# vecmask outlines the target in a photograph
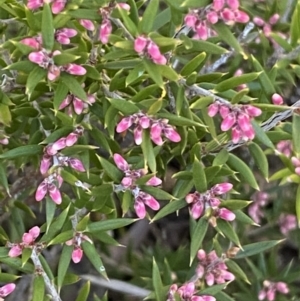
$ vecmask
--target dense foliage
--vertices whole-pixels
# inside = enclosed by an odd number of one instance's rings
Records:
[[[300,237],[298,227],[300,219],[300,153],[299,76],[300,2],[296,0],[153,0],[147,1],[67,0],[0,0],[1,63],[0,108],[0,205],[0,300],[95,300],[138,300],[147,299],[161,301],[297,300],[300,294],[298,285]]]

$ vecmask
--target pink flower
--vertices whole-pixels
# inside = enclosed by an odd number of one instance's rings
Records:
[[[37,38],[33,37],[34,38],[25,38],[20,41],[23,44],[33,48],[37,50],[39,50],[41,48],[41,44],[39,40]]]
[[[226,183],[220,183],[213,186],[211,190],[212,190],[214,194],[220,195],[225,193],[231,190],[233,186],[231,183],[230,183],[224,182]]]
[[[41,201],[45,197],[48,192],[50,197],[56,204],[60,205],[62,201],[61,194],[56,184],[55,184],[52,182],[58,181],[58,186],[60,187],[61,184],[59,179],[56,179],[60,176],[56,176],[50,175],[50,176],[42,181],[38,187],[36,191],[35,198],[37,202]]]
[[[75,64],[71,63],[73,64],[69,64],[63,67],[65,68],[63,70],[70,74],[75,75],[85,75],[86,73],[86,69],[83,67],[77,64]]]
[[[219,111],[219,107],[218,103],[212,103],[208,108],[208,114],[210,117],[214,117]]]
[[[79,23],[85,28],[90,31],[94,31],[95,29],[94,23],[90,20],[85,19],[81,19],[80,21],[79,19]]]
[[[225,208],[219,208],[221,209],[217,209],[217,217],[219,217],[224,220],[229,221],[233,221],[235,218],[236,217],[234,213],[229,210]]]
[[[146,210],[145,205],[146,205],[151,208],[151,209],[156,211],[159,210],[160,206],[160,205],[156,199],[150,195],[142,191],[138,191],[140,192],[135,196],[134,210],[135,209],[137,216],[141,219],[143,219],[146,215]]]
[[[40,228],[38,226],[34,226],[36,227],[31,228],[28,233],[24,233],[22,237],[22,241],[26,244],[32,244],[40,234]]]
[[[10,294],[15,290],[16,285],[14,283],[10,283],[5,285],[0,288],[0,297],[3,298],[4,298]]]
[[[146,47],[148,42],[148,38],[147,38],[143,36],[140,36],[136,38],[134,42],[134,50],[139,53],[143,52],[144,51]]]
[[[220,11],[225,5],[225,0],[213,0],[213,7],[215,11]]]
[[[117,133],[120,133],[125,131],[133,124],[134,120],[135,119],[131,116],[127,117],[122,118],[122,119],[118,124],[116,130]]]
[[[20,245],[18,244],[16,244],[12,246],[8,254],[8,256],[13,258],[16,257],[20,256],[22,253],[22,249]]]
[[[282,96],[276,93],[275,92],[272,96],[272,100],[273,104],[278,105],[279,105],[283,104],[283,100]]]
[[[120,170],[124,172],[129,170],[130,168],[126,160],[120,155],[116,153],[117,154],[114,154],[113,158],[115,163]]]
[[[291,214],[287,214],[281,213],[281,216],[280,214],[278,222],[280,229],[281,233],[286,236],[287,236],[290,231],[296,229],[297,227],[297,219],[295,215]]]
[[[56,30],[55,35],[56,40],[61,44],[65,45],[70,44],[70,38],[73,37],[77,35],[77,31],[75,29],[69,28],[61,28],[63,29]]]
[[[256,16],[256,17],[253,18],[253,20],[254,24],[255,24],[260,27],[264,26],[265,25],[265,21],[261,18]]]
[[[79,247],[75,247],[73,251],[72,252],[72,260],[75,264],[80,262],[82,258],[83,254],[83,250]]]
[[[107,19],[105,19],[102,23],[100,27],[99,35],[99,39],[103,44],[107,44],[108,43],[109,35],[110,35],[112,31],[112,27],[111,22]]]
[[[193,29],[196,25],[197,20],[198,22],[198,18],[195,14],[191,13],[189,14],[187,14],[184,19],[185,24],[190,27],[193,27]]]
[[[28,0],[27,3],[27,5],[28,9],[33,10],[35,10],[44,5],[44,1],[42,0]]]
[[[67,1],[68,0],[53,0],[52,9],[52,13],[54,14],[58,14],[65,8]]]
[[[264,300],[265,298],[269,301],[274,301],[276,296],[276,292],[279,292],[283,294],[288,294],[289,292],[289,290],[287,284],[283,282],[273,282],[266,280],[263,283],[263,287],[260,291],[258,295],[258,299],[260,300]]]

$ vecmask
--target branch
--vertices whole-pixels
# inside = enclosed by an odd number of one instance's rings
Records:
[[[124,33],[124,35],[127,39],[132,40],[134,40],[134,38],[131,34],[119,19],[117,19],[110,17],[109,19],[118,27],[123,29]]]
[[[108,289],[135,296],[143,298],[147,297],[151,292],[151,291],[144,289],[129,283],[114,279],[111,279],[108,281],[100,277],[88,274],[83,274],[85,275],[80,275],[81,278],[87,280],[96,285],[107,288]]]
[[[48,276],[45,272],[39,259],[38,254],[35,247],[32,249],[31,258],[32,260],[36,269],[42,272],[41,273],[41,274],[44,280],[45,285],[48,292],[52,297],[52,300],[55,301],[62,301],[56,289],[52,283]]]
[[[281,22],[285,23],[285,21],[286,23],[288,19],[294,6],[294,2],[296,1],[293,0],[288,0],[286,5],[286,9],[281,19]]]

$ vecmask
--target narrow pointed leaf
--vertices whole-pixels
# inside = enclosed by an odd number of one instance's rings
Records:
[[[51,10],[50,5],[49,3],[44,3],[43,7],[42,20],[42,26],[41,31],[42,33],[43,47],[48,50],[52,50],[54,45],[54,30],[53,19]]]

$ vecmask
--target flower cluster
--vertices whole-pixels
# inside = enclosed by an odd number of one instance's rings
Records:
[[[269,195],[267,193],[263,192],[256,192],[252,197],[253,202],[248,208],[248,213],[255,223],[259,224],[264,216],[262,209],[264,207],[268,204],[268,199]]]
[[[77,264],[78,263],[81,261],[83,255],[83,251],[81,247],[81,243],[84,241],[87,241],[92,244],[93,243],[88,236],[81,234],[83,233],[77,232],[73,238],[73,239],[70,240],[66,242],[66,245],[70,246],[74,246],[74,248],[72,252],[72,256],[71,257],[73,262]]]
[[[218,112],[223,120],[221,124],[221,131],[227,131],[232,128],[232,142],[237,143],[241,140],[246,141],[254,139],[255,135],[255,132],[252,126],[251,121],[252,118],[260,115],[262,111],[258,108],[251,105],[233,105],[222,103],[217,101],[209,106],[208,111],[208,115],[213,118]]]
[[[173,142],[179,142],[181,139],[180,135],[177,133],[173,126],[169,125],[167,119],[156,119],[146,114],[142,113],[137,113],[132,115],[125,117],[118,123],[116,130],[119,133],[124,132],[133,125],[137,125],[134,129],[134,139],[136,144],[139,145],[142,143],[142,133],[144,129],[150,129],[150,137],[153,142],[158,145],[163,145],[162,135],[168,139]]]
[[[65,8],[67,1],[68,0],[47,0],[47,3],[52,3],[51,9],[53,14],[58,14]],[[27,5],[28,9],[33,10],[35,10],[43,6],[46,1],[42,0],[28,0],[27,3]]]
[[[288,214],[282,213],[279,217],[278,223],[280,228],[280,232],[284,235],[287,236],[290,231],[296,229],[297,227],[297,218],[296,216],[292,214]]]
[[[67,108],[68,115],[71,116],[73,115],[72,112],[74,110],[74,112],[78,115],[81,115],[84,110],[88,108],[88,105],[92,105],[96,100],[94,95],[88,94],[87,95],[87,100],[86,102],[80,99],[74,95],[72,94],[68,94],[67,96],[62,102],[59,107],[59,110],[61,110],[65,108]],[[72,102],[72,105],[70,105]],[[72,108],[73,105],[73,109]]]
[[[282,282],[273,282],[266,280],[263,283],[263,288],[259,291],[258,298],[260,300],[268,299],[266,300],[271,301],[275,300],[276,294],[276,292],[279,292],[283,294],[287,294],[289,293],[289,289],[286,283]]]
[[[200,263],[197,265],[196,272],[198,278],[204,278],[208,286],[211,286],[215,284],[221,284],[227,281],[232,281],[236,278],[232,273],[228,272],[228,269],[225,263],[225,258],[219,258],[214,250],[207,254],[203,249],[200,249],[197,254],[197,257]]]
[[[0,301],[4,300],[5,299],[1,299],[6,297],[10,294],[15,290],[16,285],[13,283],[9,283],[5,285],[0,288]]]
[[[215,219],[219,217],[220,218],[229,221],[235,220],[235,214],[229,210],[225,208],[221,208],[219,207],[221,203],[220,199],[215,196],[221,195],[227,192],[232,189],[233,185],[229,183],[221,183],[215,185],[209,190],[204,193],[195,192],[187,195],[185,199],[187,203],[191,205],[191,211],[190,209],[191,214],[194,219],[198,219],[203,213],[205,209],[210,208],[212,211],[210,221],[213,226],[217,225]]]
[[[14,243],[9,245],[11,248],[8,254],[9,257],[17,257],[22,254],[23,249],[26,248],[32,248],[32,247],[35,243],[36,238],[40,235],[40,228],[37,226],[35,226],[28,231],[28,233],[24,233],[22,237],[22,242],[20,243]],[[0,295],[1,297],[1,293]]]
[[[192,10],[186,15],[184,20],[186,25],[192,28],[195,33],[194,38],[199,39],[205,40],[210,37],[216,35],[215,31],[210,28],[210,25],[216,23],[220,20],[224,21],[227,25],[232,25],[235,23],[245,23],[249,22],[249,16],[244,12],[238,9],[240,5],[239,0],[214,0],[211,5],[203,9]]]
[[[44,148],[44,154],[41,161],[40,167],[40,171],[42,175],[46,175],[53,163],[55,157],[55,166],[69,166],[75,170],[81,172],[86,172],[83,164],[80,160],[76,158],[72,158],[58,154],[59,151],[67,147],[74,145],[82,134],[84,130],[80,127],[78,127],[67,136],[59,139],[55,142],[48,145]],[[62,200],[60,191],[59,190],[63,182],[62,178],[57,172],[53,172],[45,178],[39,185],[36,191],[35,197],[36,201],[40,201],[48,194],[53,201],[57,204],[61,204]]]
[[[272,26],[276,24],[279,20],[280,19],[280,15],[276,13],[269,18],[268,22],[264,21],[262,18],[255,16],[253,19],[254,24],[255,24],[259,27],[261,27],[265,36],[269,38],[272,31]]]
[[[167,61],[164,55],[162,55],[159,48],[156,43],[155,43],[149,38],[145,36],[140,36],[135,39],[134,44],[134,50],[140,55],[148,56],[154,63],[162,65],[165,65]]]
[[[290,157],[292,154],[293,150],[292,145],[292,141],[288,140],[282,140],[277,143],[275,152],[278,156],[278,154],[282,154],[286,156],[286,157]]]
[[[195,295],[196,291],[195,284],[194,282],[188,282],[179,287],[175,284],[173,284],[170,288],[168,293],[168,297],[167,301],[174,301],[176,300],[175,295],[176,294],[180,296],[180,300],[185,301],[215,301],[216,299],[212,296],[207,295],[203,295],[199,296],[200,295]]]
[[[139,169],[135,170],[131,169],[129,164],[127,162],[122,156],[118,154],[114,154],[113,158],[115,163],[120,170],[124,172],[125,176],[121,182],[121,190],[130,190],[135,198],[134,207],[135,211],[138,217],[142,219],[146,216],[146,210],[145,205],[156,211],[160,209],[160,205],[156,199],[148,193],[141,191],[137,184],[136,185],[136,180],[140,178],[145,175],[146,175],[147,171],[143,169]],[[153,186],[157,186],[162,183],[161,179],[153,175],[146,183],[146,185]]]

